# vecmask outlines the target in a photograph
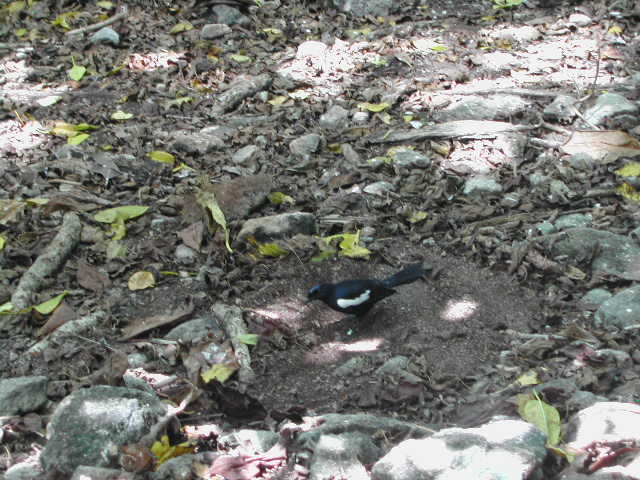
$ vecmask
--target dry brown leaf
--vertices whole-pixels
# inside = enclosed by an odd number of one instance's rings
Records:
[[[576,131],[562,148],[565,153],[572,155],[580,153],[584,153],[596,159],[605,164],[614,162],[621,157],[629,157],[640,156],[640,142],[633,137],[622,131]]]

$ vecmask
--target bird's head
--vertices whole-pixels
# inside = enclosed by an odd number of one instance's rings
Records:
[[[316,300],[320,300],[324,299],[328,296],[330,292],[331,286],[330,284],[320,284],[313,287],[308,291],[307,298],[307,303]]]

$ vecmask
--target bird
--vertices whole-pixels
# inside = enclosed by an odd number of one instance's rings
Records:
[[[394,287],[414,282],[419,279],[424,277],[427,273],[422,263],[417,263],[408,266],[395,274],[383,280],[373,279],[358,279],[348,280],[337,283],[324,283],[313,286],[308,292],[307,303],[316,300],[321,300],[333,310],[358,317],[362,317],[378,302],[395,293]]]

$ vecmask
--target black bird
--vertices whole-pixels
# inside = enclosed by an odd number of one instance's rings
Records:
[[[327,283],[314,286],[308,291],[308,302],[315,300],[321,300],[332,309],[343,313],[355,315],[359,317],[363,316],[379,301],[395,293],[394,287],[413,282],[425,276],[426,272],[421,263],[417,263],[409,266],[395,274],[383,280],[371,279],[357,279],[344,281],[334,284]]]

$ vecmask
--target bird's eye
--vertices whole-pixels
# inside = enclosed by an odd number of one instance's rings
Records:
[[[315,293],[319,290],[319,286],[314,286],[308,291],[308,295],[311,295]]]

